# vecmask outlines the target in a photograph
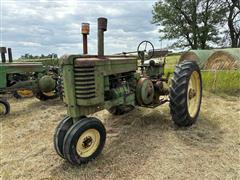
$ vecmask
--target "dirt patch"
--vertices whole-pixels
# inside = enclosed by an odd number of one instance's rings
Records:
[[[108,131],[107,140],[105,147],[101,155],[94,161],[80,167],[71,165],[56,154],[53,145],[53,135],[55,128],[59,122],[66,114],[66,109],[60,101],[54,100],[46,102],[41,102],[35,99],[31,99],[17,100],[11,99],[12,110],[11,114],[0,119],[1,127],[1,143],[0,150],[1,154],[0,161],[1,174],[0,178],[5,179],[106,179],[219,179],[239,179],[240,145],[239,131],[240,129],[240,109],[239,98],[225,96],[225,98],[204,92],[203,104],[199,120],[195,125],[189,128],[179,128],[174,125],[169,114],[169,109],[167,104],[163,106],[153,109],[138,108],[127,114],[120,116],[113,116],[106,111],[102,111],[94,115],[103,121]]]

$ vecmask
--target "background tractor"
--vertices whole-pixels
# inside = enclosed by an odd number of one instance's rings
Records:
[[[56,129],[54,137],[54,143],[56,152],[63,158],[74,164],[83,164],[97,157],[101,152],[104,146],[106,138],[106,131],[102,122],[94,117],[87,117],[87,115],[106,109],[113,114],[122,114],[131,110],[136,106],[141,106],[147,108],[154,108],[164,103],[169,102],[170,110],[174,123],[179,126],[189,126],[195,123],[199,114],[202,96],[202,85],[201,74],[198,65],[194,62],[185,60],[178,64],[174,72],[170,88],[168,85],[168,75],[164,75],[164,68],[165,62],[152,59],[154,52],[154,46],[148,41],[144,41],[140,43],[136,51],[137,55],[129,55],[129,53],[123,53],[116,55],[104,55],[104,33],[107,29],[107,18],[98,18],[98,55],[87,55],[87,35],[89,32],[89,24],[84,23],[82,28],[84,55],[67,55],[62,57],[61,60],[63,87],[63,99],[67,106],[67,112],[68,116],[61,121]]]
[[[45,66],[41,63],[19,63],[13,62],[12,57],[12,53],[11,48],[6,49],[8,48],[0,47],[2,63],[0,63],[0,115],[4,115],[8,114],[10,110],[10,106],[6,99],[4,95],[9,93],[13,94],[16,98],[32,96],[33,94],[37,99],[43,100],[52,99],[58,97],[61,90],[58,88],[62,86],[60,86],[59,69],[54,67],[49,67]],[[8,56],[9,62],[6,61],[5,55],[8,51]]]

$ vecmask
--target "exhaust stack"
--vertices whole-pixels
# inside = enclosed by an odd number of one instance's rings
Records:
[[[1,55],[2,63],[6,63],[6,59],[5,54],[7,52],[6,47],[0,47],[0,51]]]
[[[8,58],[10,63],[13,62],[12,56],[12,52],[11,48],[8,48]]]
[[[88,37],[87,37],[89,34],[90,28],[90,24],[88,23],[82,23],[82,28],[83,42],[83,54],[88,54]]]
[[[107,31],[107,19],[102,17],[98,18],[98,56],[104,56],[104,32]]]

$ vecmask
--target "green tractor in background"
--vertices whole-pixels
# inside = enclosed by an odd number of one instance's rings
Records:
[[[59,69],[54,67],[45,66],[41,63],[37,62],[13,62],[12,57],[12,53],[11,48],[6,49],[8,48],[2,47],[0,48],[1,54],[2,63],[0,63],[0,115],[7,115],[10,111],[10,105],[4,96],[9,93],[13,94],[14,97],[18,98],[25,97],[34,96],[39,99],[44,101],[45,100],[52,99],[58,97],[60,92],[61,92],[60,87]],[[6,61],[5,53],[8,52],[8,56],[9,62]]]
[[[107,29],[107,18],[98,18],[98,55],[87,55],[87,36],[89,32],[89,24],[83,23],[82,30],[84,55],[66,55],[61,58],[61,62],[63,86],[63,99],[67,106],[67,112],[68,116],[61,121],[57,127],[54,136],[54,144],[57,154],[71,163],[80,165],[89,161],[97,157],[101,152],[104,146],[106,138],[106,131],[102,122],[94,117],[87,117],[87,115],[106,109],[111,113],[116,115],[125,113],[133,109],[134,106],[140,106],[148,108],[154,108],[164,103],[169,102],[170,110],[174,123],[179,126],[190,126],[196,122],[199,114],[202,96],[202,82],[200,70],[198,66],[195,62],[184,60],[177,65],[169,88],[168,83],[168,77],[164,73],[164,62],[159,62],[152,58],[154,53],[154,46],[148,41],[143,41],[138,47],[135,56],[124,53],[116,55],[104,55],[104,33]],[[170,98],[164,99],[167,95]]]

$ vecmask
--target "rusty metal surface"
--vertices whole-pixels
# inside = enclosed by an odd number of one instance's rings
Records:
[[[6,53],[7,51],[6,47],[0,47],[0,53]]]
[[[6,61],[5,53],[7,52],[6,47],[0,47],[1,59],[2,63],[5,63]]]
[[[85,57],[77,58],[75,60],[75,66],[84,66],[100,64],[104,63],[104,64],[108,63],[109,64],[117,63],[122,64],[126,64],[137,63],[137,60],[135,56],[101,56],[103,57],[93,56],[91,57],[89,56]]]
[[[90,24],[88,23],[82,23],[82,29],[81,30],[82,34],[88,35],[90,31]]]
[[[98,29],[100,29],[104,31],[108,30],[107,29],[107,18],[101,17],[99,18],[98,19]]]
[[[166,49],[155,49],[154,52],[153,58],[165,57],[166,56],[170,53],[173,52]]]
[[[12,52],[11,48],[8,48],[8,56],[9,62],[13,62],[12,53]]]
[[[83,34],[83,54],[88,54],[88,43],[87,34]]]
[[[153,84],[151,80],[147,78],[142,78],[138,81],[136,89],[136,98],[138,105],[148,105],[152,103],[153,102],[154,92],[154,88]]]
[[[104,33],[107,29],[107,19],[105,18],[98,18],[98,56],[104,56]]]
[[[88,23],[82,23],[82,28],[83,42],[83,54],[88,54],[88,37],[87,37],[90,31],[90,24]]]

